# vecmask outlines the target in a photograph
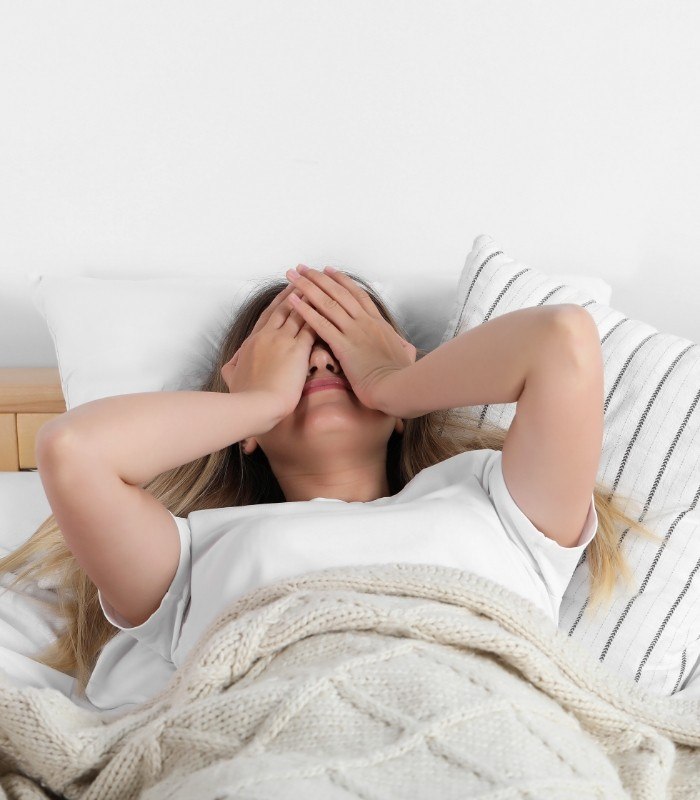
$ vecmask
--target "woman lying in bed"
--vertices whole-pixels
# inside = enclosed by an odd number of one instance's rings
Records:
[[[588,548],[594,605],[609,599],[618,574],[630,575],[617,546],[617,522],[643,533],[647,530],[620,510],[618,499],[596,482],[603,436],[603,364],[596,324],[583,308],[571,304],[520,309],[487,322],[419,357],[383,303],[363,279],[327,267],[323,272],[301,266],[284,281],[269,282],[248,300],[225,337],[212,372],[200,391],[154,392],[107,397],[76,407],[42,427],[36,446],[38,470],[53,513],[28,543],[0,563],[0,569],[34,579],[57,572],[65,630],[38,661],[74,676],[92,706],[108,710],[142,702],[161,690],[213,620],[237,597],[270,582],[329,567],[400,562],[436,564],[478,573],[505,586],[541,608],[557,625],[560,602],[584,549]],[[518,412],[506,432],[456,411],[471,406],[514,402]]]

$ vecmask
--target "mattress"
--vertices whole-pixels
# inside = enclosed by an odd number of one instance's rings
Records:
[[[11,573],[0,574],[0,668],[16,686],[57,689],[68,697],[72,697],[75,682],[74,678],[37,662],[32,657],[53,641],[60,627],[59,620],[55,610],[57,597],[53,589],[43,588],[36,584],[25,584],[9,588],[15,575]],[[52,512],[37,471],[20,472],[0,472],[0,556],[6,556],[30,537]]]

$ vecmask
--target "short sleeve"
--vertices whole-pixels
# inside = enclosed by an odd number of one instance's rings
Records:
[[[553,599],[557,610],[585,548],[593,539],[598,529],[598,518],[592,493],[587,516],[576,546],[565,547],[548,537],[535,526],[515,502],[506,485],[502,469],[502,451],[494,451],[493,455],[489,457],[484,474],[484,486],[509,537],[532,561],[533,565],[543,579],[548,592]]]
[[[173,652],[179,640],[183,619],[190,598],[191,576],[191,532],[187,519],[171,515],[176,522],[180,539],[180,556],[178,566],[170,586],[163,598],[160,605],[147,620],[137,626],[131,626],[102,596],[98,589],[98,598],[105,617],[113,625],[138,640],[169,661],[173,662]]]

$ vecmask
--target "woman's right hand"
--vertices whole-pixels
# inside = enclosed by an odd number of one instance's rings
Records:
[[[315,333],[296,311],[283,304],[285,299],[292,293],[302,295],[291,283],[278,294],[261,314],[252,331],[233,356],[221,369],[221,374],[231,393],[256,391],[269,394],[279,405],[281,419],[293,412],[299,401],[307,378],[310,354],[315,338]]]

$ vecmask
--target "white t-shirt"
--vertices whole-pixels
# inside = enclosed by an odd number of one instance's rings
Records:
[[[142,624],[132,627],[98,594],[105,617],[121,630],[102,650],[85,691],[89,702],[75,696],[74,701],[89,708],[120,711],[146,700],[162,690],[212,621],[235,600],[258,587],[313,571],[333,567],[401,562],[440,565],[461,569],[489,578],[533,602],[557,624],[561,600],[583,551],[596,534],[598,523],[593,497],[577,546],[564,548],[538,530],[515,503],[505,484],[500,450],[484,449],[464,452],[422,470],[398,494],[363,503],[318,497],[311,500],[241,506],[194,511],[185,518],[176,517],[182,552],[176,574],[158,609]]]

